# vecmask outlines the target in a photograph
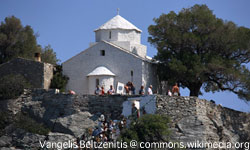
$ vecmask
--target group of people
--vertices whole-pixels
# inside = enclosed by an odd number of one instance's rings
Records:
[[[180,96],[180,91],[177,83],[173,86],[172,91],[172,93],[169,89],[168,92],[166,94],[169,96]]]
[[[135,94],[135,87],[132,81],[131,83],[130,80],[124,87],[125,91],[127,95],[134,94]]]
[[[96,86],[95,95],[99,95],[104,96],[107,92],[108,95],[112,95],[115,94],[115,91],[112,85],[110,85],[110,89],[106,92],[105,93],[103,85],[101,88],[98,86]]]
[[[101,86],[101,88],[98,86],[96,86],[95,93],[94,91],[95,95],[99,95],[104,96],[105,94],[110,95],[116,94],[115,93],[115,91],[112,85],[110,85],[110,89],[106,92],[105,93],[104,86]],[[133,83],[134,82],[128,82],[124,87],[126,95],[131,95],[132,93],[132,95],[136,94],[136,89]],[[141,86],[140,90],[139,91],[139,95],[152,95],[153,93],[153,89],[152,91],[153,86],[151,85],[150,85],[147,90],[147,92],[145,92],[144,86]]]
[[[115,93],[115,91],[112,85],[110,85],[110,87],[108,91],[106,93],[103,86],[101,86],[101,88],[98,86],[96,86],[95,93],[94,91],[95,95],[99,95],[104,96],[105,94],[110,95],[116,94]],[[135,87],[133,83],[134,82],[128,82],[124,87],[126,94],[127,95],[135,94]],[[180,91],[178,85],[178,83],[176,83],[172,88],[172,90],[169,89],[167,93],[166,94],[166,95],[171,96],[180,96]],[[153,93],[153,89],[152,91],[153,86],[151,84],[148,88],[146,93],[145,90],[145,89],[143,85],[142,85],[139,91],[139,95],[152,95]],[[69,90],[69,94],[75,95],[75,92],[71,90]]]
[[[128,82],[125,86],[125,88],[124,86],[127,95],[134,94],[135,94],[135,87],[133,83],[132,82]],[[153,89],[152,85],[149,86],[147,92],[148,93],[146,93],[143,85],[142,85],[139,91],[139,95],[147,95],[145,94],[150,95],[154,94],[153,93],[152,87]]]
[[[82,136],[77,139],[78,143],[81,140],[87,141],[91,141],[92,140],[98,142],[113,142],[117,140],[122,130],[128,127],[131,122],[137,120],[140,116],[140,112],[138,108],[136,107],[134,101],[132,104],[131,115],[127,117],[121,116],[122,119],[120,120],[113,120],[108,117],[106,117],[102,114],[103,115],[100,115],[98,126],[97,125],[94,129],[92,128],[88,128]],[[143,114],[147,114],[146,113],[144,109]]]
[[[146,95],[152,95],[153,93],[152,89],[153,87],[154,86],[150,85],[147,90],[147,93],[145,91],[144,86],[141,86],[140,90],[139,91],[139,95],[143,95],[148,94]]]
[[[123,130],[127,125],[127,119],[123,117],[123,119],[119,121],[120,120],[112,120],[107,118],[103,115],[101,115],[100,118],[98,125],[94,129],[90,128],[86,130],[86,131],[81,137],[77,139],[78,141],[81,140],[88,141],[92,140],[97,142],[101,142],[116,141],[120,134],[121,130]]]

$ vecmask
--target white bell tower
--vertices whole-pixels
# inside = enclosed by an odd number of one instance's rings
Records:
[[[117,15],[94,31],[95,32],[96,42],[106,41],[112,43],[129,51],[141,57],[145,58],[146,56],[146,46],[141,44],[141,30],[119,15],[119,9],[117,9]]]

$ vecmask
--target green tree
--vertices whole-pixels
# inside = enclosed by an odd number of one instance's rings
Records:
[[[55,70],[53,74],[53,77],[51,81],[50,88],[59,89],[60,89],[60,91],[64,92],[68,81],[70,79],[67,76],[63,75],[62,68],[62,66],[61,65],[57,65]]]
[[[162,115],[156,114],[146,114],[139,118],[138,120],[131,122],[130,127],[126,129],[121,132],[121,140],[128,142],[132,141],[130,140],[135,140],[138,142],[152,142],[167,141],[169,140],[170,132],[169,127],[170,119],[167,117]]]
[[[53,50],[49,44],[48,46],[46,46],[43,50],[42,48],[41,59],[42,61],[48,63],[55,65],[57,65],[57,64],[59,60],[57,59],[56,54]]]
[[[237,94],[242,99],[250,101],[250,72],[247,66],[250,61],[250,29],[243,27],[239,27],[230,21],[224,21],[216,17],[210,9],[205,5],[194,5],[193,7],[181,10],[178,14],[172,11],[167,14],[163,14],[158,18],[154,19],[156,25],[150,25],[148,29],[150,36],[147,40],[156,47],[158,51],[156,58],[159,62],[158,72],[160,80],[168,80],[170,84],[177,82],[183,87],[187,87],[190,91],[190,96],[197,96],[201,94],[200,89],[203,87],[206,92],[224,91],[227,90]]]
[[[20,19],[17,18],[13,16],[9,17],[6,17],[4,21],[2,23],[1,21],[0,30],[0,64],[4,63],[16,57],[21,57],[29,59],[34,59],[34,53],[41,53],[44,60],[44,62],[55,64],[58,62],[56,55],[53,51],[53,50],[50,46],[50,45],[45,47],[43,50],[40,45],[37,44],[36,36],[33,30],[30,25],[29,27],[28,25],[24,27],[21,23]]]
[[[35,37],[33,29],[29,26],[27,26],[23,27],[20,20],[17,18],[13,16],[5,18],[5,22],[1,22],[0,29],[0,64],[8,61],[13,58],[18,56],[26,58],[33,58],[33,56],[35,52],[39,52],[39,48],[37,45],[36,37]]]

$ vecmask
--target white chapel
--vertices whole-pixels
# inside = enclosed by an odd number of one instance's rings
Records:
[[[147,47],[141,44],[141,30],[119,15],[117,15],[111,19],[107,22],[95,30],[95,42],[91,43],[89,47],[78,54],[69,59],[62,64],[63,70],[64,75],[68,76],[69,80],[67,86],[67,90],[72,90],[79,94],[94,94],[95,88],[98,85],[104,87],[106,93],[109,89],[110,85],[113,85],[114,89],[116,90],[118,82],[125,84],[129,81],[133,82],[135,86],[137,95],[142,85],[147,89],[149,85],[153,85],[153,90],[156,91],[157,85],[156,68],[155,64],[151,58],[147,56]]]

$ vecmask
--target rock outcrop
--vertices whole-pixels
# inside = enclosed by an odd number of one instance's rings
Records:
[[[38,122],[43,123],[51,132],[47,135],[41,135],[28,132],[18,128],[14,128],[12,124],[8,125],[4,130],[4,134],[0,135],[0,145],[1,149],[36,149],[41,148],[41,142],[45,141],[58,142],[62,142],[70,140],[76,140],[76,138],[81,136],[88,128],[93,128],[97,126],[100,115],[103,114],[110,118],[120,120],[123,108],[123,103],[133,96],[103,96],[85,95],[81,96],[77,95],[61,94],[55,94],[55,90],[44,90],[38,89],[31,91],[27,91],[17,99],[11,100],[0,101],[0,109],[5,111],[14,115],[20,112],[26,113],[32,118]],[[219,106],[211,102],[205,100],[201,100],[196,97],[172,97],[160,95],[155,95],[156,99],[156,113],[169,115],[172,120],[171,127],[173,140],[185,142],[204,141],[217,142],[221,141],[228,142],[243,142],[250,141],[250,114],[237,111]]]
[[[172,139],[175,139],[177,141],[181,141],[185,143],[190,142],[200,141],[213,143],[216,142],[222,142],[226,143],[229,142],[233,144],[238,142],[239,143],[244,143],[250,141],[250,114],[237,111],[217,105],[215,103],[205,100],[198,99],[197,97],[174,97],[158,96],[157,105],[158,109],[157,113],[166,114],[172,118],[172,128],[173,132]]]

